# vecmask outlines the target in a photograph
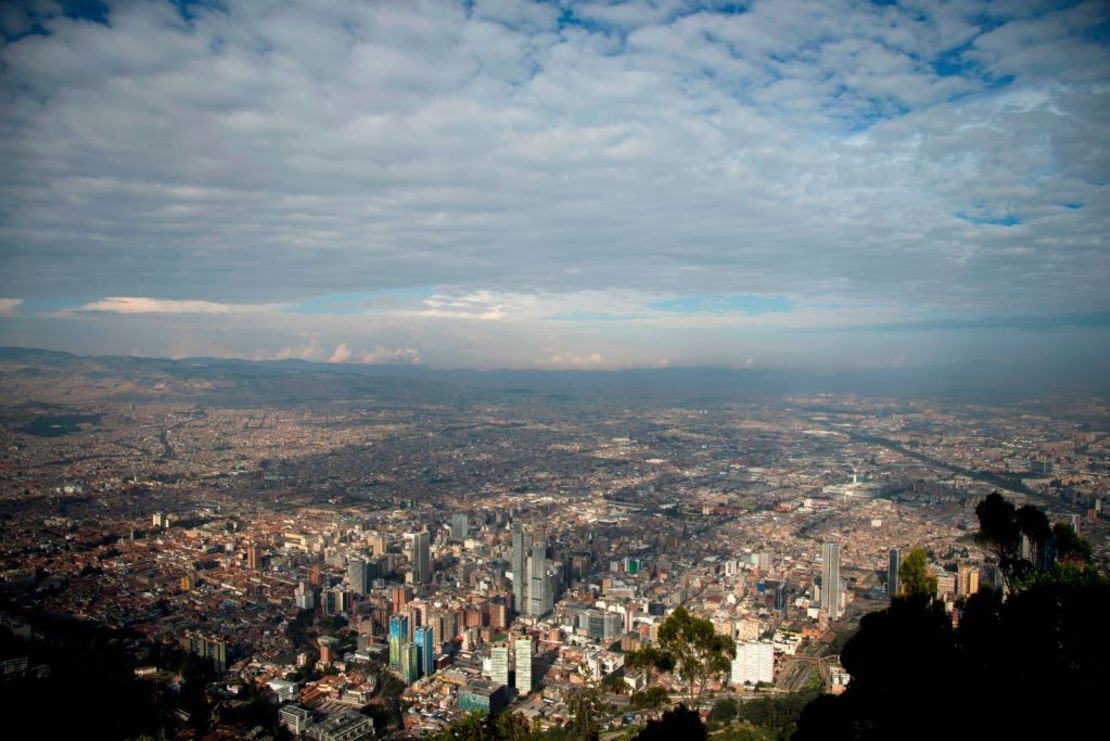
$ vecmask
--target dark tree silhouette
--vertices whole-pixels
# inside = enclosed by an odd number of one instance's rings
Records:
[[[1019,530],[1035,544],[1040,545],[1047,541],[1051,534],[1051,529],[1047,517],[1043,511],[1032,505],[1027,504],[1016,510],[1015,517]]]
[[[1063,563],[1080,566],[1091,564],[1091,546],[1083,538],[1079,537],[1075,531],[1069,524],[1058,523],[1053,526],[1053,536],[1055,543],[1057,560]]]
[[[693,741],[705,741],[707,737],[707,732],[697,713],[681,703],[674,708],[664,712],[660,719],[649,721],[646,727],[635,737],[635,741],[673,741],[677,739]]]
[[[994,556],[1008,591],[1014,589],[1015,573],[1021,560],[1020,555],[1021,532],[1016,521],[1016,512],[1014,506],[997,492],[993,492],[976,506],[976,512],[980,525],[980,529],[977,538]]]
[[[922,595],[894,600],[890,608],[864,617],[857,634],[845,645],[841,660],[853,679],[840,697],[823,696],[805,708],[794,739],[837,738],[873,739],[934,737],[941,734],[964,738],[1065,738],[1086,736],[1089,717],[1102,703],[1110,665],[1110,643],[1101,639],[1105,616],[1110,613],[1110,580],[1090,567],[1066,563],[1014,580],[1015,589],[1005,601],[999,591],[983,591],[966,600],[956,629],[940,604]],[[1021,532],[1017,512],[1007,501],[991,496],[979,507],[984,542],[993,542],[997,556],[1014,563]],[[938,694],[966,703],[966,713],[953,714],[943,726],[934,723],[927,702]],[[1031,538],[1045,533],[1039,518],[1028,512],[1020,516]],[[1082,561],[1083,545],[1078,541],[1065,547]]]

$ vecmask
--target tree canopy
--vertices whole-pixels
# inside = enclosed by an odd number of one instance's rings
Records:
[[[731,660],[735,653],[735,644],[731,637],[716,634],[711,621],[694,617],[684,608],[680,606],[661,625],[658,632],[660,648],[673,658],[675,666],[689,684],[691,700],[695,697],[695,688],[698,698],[710,681],[729,670]]]
[[[625,668],[636,669],[644,669],[646,676],[647,684],[651,685],[654,671],[671,672],[675,667],[674,657],[669,653],[656,645],[652,644],[626,654],[624,664]]]
[[[924,548],[913,548],[899,566],[898,574],[904,596],[920,596],[931,597],[936,594],[938,583],[936,577],[929,574],[927,568],[927,557]]]
[[[434,736],[435,741],[539,741],[543,735],[538,728],[528,721],[524,716],[517,713],[503,713],[493,717],[487,716],[480,713],[470,713],[449,725],[445,730]]]
[[[567,737],[576,741],[594,741],[600,736],[601,722],[605,712],[605,706],[600,692],[596,686],[588,685],[572,690],[567,697],[567,705],[570,712]]]

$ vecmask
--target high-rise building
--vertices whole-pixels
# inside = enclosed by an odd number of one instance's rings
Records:
[[[464,513],[457,513],[451,516],[450,527],[452,539],[461,541],[466,539],[468,535],[468,516]]]
[[[527,568],[529,573],[527,603],[527,615],[542,617],[552,610],[553,602],[547,572],[546,547],[546,540],[540,533],[532,542],[531,554],[528,559]]]
[[[514,521],[511,528],[512,540],[512,547],[510,561],[512,576],[513,609],[516,614],[524,614],[527,610],[527,588],[529,577],[526,571],[527,552],[529,545],[527,536],[524,532],[522,523]]]
[[[840,617],[840,601],[841,597],[840,578],[840,554],[839,543],[825,543],[822,548],[823,562],[822,567],[821,608],[828,616],[831,621]]]
[[[411,555],[413,582],[419,584],[427,583],[430,579],[431,575],[430,550],[430,533],[426,530],[414,533]]]
[[[612,612],[591,610],[580,614],[578,621],[580,629],[584,629],[587,637],[600,642],[610,641],[619,636],[622,628],[620,615]]]
[[[302,581],[298,585],[294,593],[295,599],[295,603],[298,609],[303,610],[310,610],[314,609],[315,603],[313,591],[306,582]]]
[[[505,644],[496,644],[491,649],[491,682],[496,686],[509,684],[509,647]]]
[[[420,676],[419,667],[419,656],[416,644],[411,642],[406,642],[401,645],[400,649],[401,657],[400,666],[402,677],[406,684],[411,684],[417,680]]]
[[[251,543],[247,549],[247,556],[248,568],[255,570],[261,568],[261,548],[256,544]]]
[[[742,642],[737,644],[735,657],[731,664],[731,673],[730,680],[733,685],[743,685],[747,683],[754,685],[760,682],[773,683],[774,679],[773,670],[774,649],[772,644],[760,642]]]
[[[408,619],[406,615],[399,614],[395,614],[390,617],[389,632],[390,664],[396,667],[401,666],[401,655],[402,647],[408,640]]]
[[[901,561],[900,549],[892,548],[889,552],[888,576],[887,585],[887,594],[892,598],[898,595],[901,590],[901,586],[899,572]]]
[[[515,656],[515,688],[520,695],[526,695],[532,691],[532,641],[530,637],[523,637],[515,640],[514,644]]]
[[[957,595],[962,596],[968,596],[977,593],[979,589],[979,570],[968,564],[962,564],[958,566],[957,585]]]
[[[391,588],[390,596],[393,612],[401,612],[406,606],[413,596],[411,587],[398,585]]]
[[[372,533],[367,540],[374,557],[380,557],[385,555],[387,546],[384,536],[378,533]]]
[[[180,640],[181,647],[187,652],[200,657],[210,659],[215,670],[219,672],[225,671],[227,667],[227,647],[226,642],[223,638],[212,635],[207,635],[191,632],[187,632]]]
[[[323,606],[325,615],[332,616],[346,614],[348,608],[346,591],[340,587],[336,587],[331,589],[325,590]]]
[[[368,592],[368,576],[367,563],[364,559],[356,557],[351,559],[348,564],[348,577],[351,591],[358,596],[365,596]]]
[[[319,636],[318,642],[320,653],[320,661],[324,664],[330,664],[334,661],[337,642],[339,640],[332,636]]]
[[[434,632],[432,626],[424,626],[416,629],[414,642],[417,650],[418,665],[421,676],[427,676],[435,672]]]

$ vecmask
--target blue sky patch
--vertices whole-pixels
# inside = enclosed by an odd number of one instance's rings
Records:
[[[434,288],[398,288],[370,292],[332,295],[313,298],[283,308],[286,312],[302,314],[339,315],[351,315],[364,313],[376,305],[395,305],[415,302],[434,295]]]
[[[789,300],[781,296],[763,296],[747,294],[730,294],[716,295],[705,294],[684,296],[656,301],[648,304],[648,308],[660,311],[688,314],[703,313],[744,313],[749,314],[784,313],[792,311],[793,307]]]
[[[1013,227],[1022,224],[1022,219],[1018,216],[1014,214],[1008,214],[1004,216],[999,216],[975,215],[963,213],[955,213],[957,217],[972,224],[1009,227]]]

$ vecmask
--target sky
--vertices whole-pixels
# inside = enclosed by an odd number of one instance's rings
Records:
[[[0,3],[0,343],[85,353],[425,364],[434,367],[603,369],[675,366],[873,368],[985,362],[1110,366],[1110,2],[777,0],[756,2],[505,0],[126,2]]]

